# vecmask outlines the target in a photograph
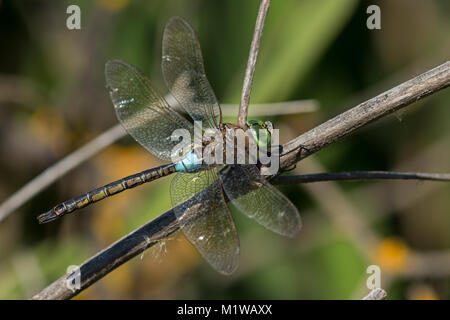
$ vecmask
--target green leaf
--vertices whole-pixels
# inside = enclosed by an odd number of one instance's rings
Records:
[[[351,16],[357,4],[357,0],[345,0],[341,1],[329,0],[319,1],[289,1],[283,4],[282,10],[276,10],[276,4],[272,4],[273,14],[269,11],[261,46],[261,50],[255,73],[254,83],[252,91],[252,103],[275,101],[281,101],[287,99],[324,52]],[[239,101],[241,83],[236,82],[236,85],[229,94],[234,98],[226,101]]]

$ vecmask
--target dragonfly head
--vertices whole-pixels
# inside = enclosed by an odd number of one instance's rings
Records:
[[[271,137],[273,130],[273,126],[271,122],[270,121],[252,120],[248,120],[246,123],[249,128],[250,129],[248,129],[253,137],[257,143],[258,147],[263,148],[268,150],[270,147],[271,141]],[[264,132],[265,130],[265,134],[261,135],[261,132]]]

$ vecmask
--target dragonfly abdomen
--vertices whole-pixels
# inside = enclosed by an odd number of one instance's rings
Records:
[[[175,164],[169,164],[137,173],[111,183],[102,187],[93,190],[85,194],[64,202],[56,206],[51,210],[38,216],[39,223],[44,223],[49,222],[74,211],[85,207],[91,204],[102,200],[110,196],[112,196],[125,190],[133,188],[145,183],[149,182],[176,172]]]

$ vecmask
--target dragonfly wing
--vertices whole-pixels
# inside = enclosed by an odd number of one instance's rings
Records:
[[[239,262],[239,241],[235,225],[225,201],[220,183],[217,173],[217,169],[211,169],[202,171],[195,173],[178,173],[171,182],[171,193],[172,201],[175,213],[180,223],[181,229],[190,242],[194,245],[202,256],[206,260],[218,271],[224,274],[231,274],[237,269]]]
[[[171,154],[174,149],[179,143],[179,141],[172,141],[171,136],[175,129],[187,129],[191,135],[193,131],[193,125],[172,109],[161,95],[153,86],[148,78],[144,74],[134,67],[120,60],[111,60],[106,63],[105,70],[105,76],[111,99],[114,105],[117,117],[122,125],[129,134],[146,149],[159,158],[166,161],[171,161]]]
[[[234,205],[242,212],[268,229],[285,236],[293,237],[298,233],[302,225],[300,216],[297,209],[282,193],[260,176],[258,168],[254,165],[234,165],[225,167],[220,173],[223,187],[227,195]]]
[[[166,83],[172,94],[192,118],[197,121],[202,121],[204,127],[213,128],[218,128],[217,118],[220,113],[220,108],[212,88],[205,74],[202,55],[199,43],[196,34],[190,25],[180,17],[173,17],[167,23],[164,31],[162,49],[163,53],[162,60],[162,72]]]

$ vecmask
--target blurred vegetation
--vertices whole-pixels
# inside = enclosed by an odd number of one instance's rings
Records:
[[[367,265],[378,264],[382,270],[382,284],[391,299],[450,299],[450,185],[441,183],[379,182],[328,183],[279,187],[298,206],[304,221],[302,233],[297,239],[284,239],[264,229],[233,209],[241,243],[241,266],[235,275],[225,278],[208,266],[180,234],[117,269],[77,297],[83,299],[245,298],[258,299],[338,299],[359,298],[366,294]],[[206,73],[221,103],[238,103],[242,81],[259,1],[156,0],[38,1],[1,0],[0,5],[0,153],[0,201],[4,200],[37,174],[117,122],[104,83],[103,69],[105,61],[115,58],[129,62],[148,73],[158,89],[165,90],[160,69],[162,29],[169,16],[180,15],[190,22],[198,33],[205,61]],[[314,114],[274,117],[273,121],[286,141],[356,104],[447,60],[450,44],[449,37],[450,7],[448,1],[273,0],[267,20],[252,92],[252,102],[272,102],[299,99],[318,99],[321,110]],[[35,216],[60,202],[118,178],[161,164],[128,136],[74,170],[17,211],[0,225],[0,299],[28,298],[65,273],[68,266],[80,263],[135,228],[170,208],[169,177],[127,192],[48,225],[38,225]],[[450,172],[450,93],[448,89],[419,102],[402,112],[377,122],[299,164],[297,172],[352,170],[388,170]],[[66,9],[69,4],[79,4],[82,14],[82,30],[69,31],[66,27]],[[381,9],[382,29],[371,31],[366,28],[366,7],[377,3]],[[360,246],[368,240],[350,237],[354,221],[365,223],[377,241],[370,246]],[[447,257],[447,264],[418,259],[427,251]],[[345,220],[349,213],[356,221]]]

